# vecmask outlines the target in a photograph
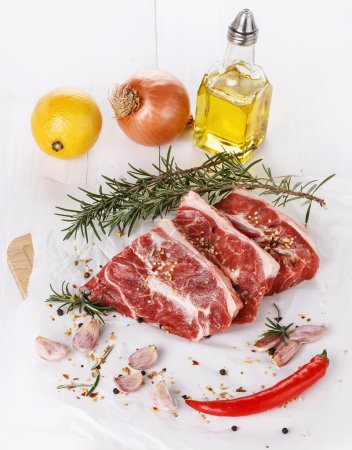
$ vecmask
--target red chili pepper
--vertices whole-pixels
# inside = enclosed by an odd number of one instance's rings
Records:
[[[321,354],[314,357],[305,365],[288,377],[270,388],[264,390],[252,395],[240,398],[228,400],[210,401],[204,401],[186,400],[187,404],[194,409],[203,413],[219,416],[243,416],[262,412],[281,405],[293,399],[298,396],[324,376],[329,364],[329,360],[325,349]]]

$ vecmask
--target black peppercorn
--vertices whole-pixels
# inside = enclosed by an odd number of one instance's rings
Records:
[[[144,321],[142,317],[138,317],[137,321],[138,323],[142,323]]]
[[[118,394],[120,391],[116,388],[114,388],[113,391],[114,394]]]
[[[225,369],[220,369],[219,372],[221,375],[226,375],[227,373]]]
[[[57,309],[57,313],[60,317],[61,316],[64,314],[64,311],[60,308]]]
[[[141,373],[143,376],[146,375],[146,371],[144,370],[142,370]]]
[[[237,431],[238,429],[238,427],[234,425],[234,426],[231,427],[232,432],[233,431]]]
[[[79,329],[82,325],[83,327],[83,323],[79,323],[78,326]]]
[[[89,278],[90,277],[90,273],[89,272],[85,272],[84,275],[85,278]]]
[[[285,426],[283,429],[282,427],[282,432],[283,434],[287,434],[288,432],[288,430]]]

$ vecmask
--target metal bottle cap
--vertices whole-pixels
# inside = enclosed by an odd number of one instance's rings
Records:
[[[247,46],[255,44],[257,40],[258,34],[258,28],[255,22],[254,17],[252,13],[249,9],[245,9],[238,14],[233,22],[229,25],[228,30],[228,41],[241,46]]]

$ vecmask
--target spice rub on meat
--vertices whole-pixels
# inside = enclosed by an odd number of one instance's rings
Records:
[[[197,341],[209,335],[224,331],[229,327],[242,306],[242,302],[232,288],[229,278],[185,239],[170,220],[164,219],[148,233],[136,239],[124,250],[109,261],[95,277],[84,286],[90,291],[90,298],[107,306],[112,306],[121,314],[136,319],[141,318],[146,322],[158,324],[164,331],[178,335],[193,341]]]
[[[214,206],[226,215],[236,229],[250,238],[270,254],[280,265],[280,269],[268,294],[278,293],[303,281],[311,279],[317,271],[319,266],[319,258],[317,254],[315,245],[305,229],[284,213],[264,200],[243,189],[236,189]]]
[[[191,191],[183,198],[173,221],[179,229],[195,247],[220,268],[231,280],[240,296],[244,306],[234,320],[235,323],[249,323],[255,320],[259,305],[265,294],[270,291],[273,282],[279,270],[279,265],[273,258],[252,240],[237,230],[223,214],[208,204],[196,193]]]

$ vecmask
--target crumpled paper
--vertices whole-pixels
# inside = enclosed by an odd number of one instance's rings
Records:
[[[350,373],[352,348],[350,327],[352,283],[350,257],[352,250],[352,219],[350,187],[344,180],[331,182],[324,193],[328,206],[326,211],[316,206],[312,212],[309,231],[317,245],[321,261],[319,272],[314,279],[273,297],[266,297],[261,305],[257,321],[251,325],[233,326],[227,332],[196,343],[163,332],[156,327],[112,314],[107,317],[99,343],[93,354],[100,356],[108,344],[114,344],[114,349],[101,369],[102,378],[97,389],[99,394],[95,399],[82,397],[79,391],[56,390],[56,386],[78,378],[82,383],[90,377],[91,360],[84,354],[71,350],[62,361],[50,363],[40,359],[34,351],[34,338],[40,334],[70,346],[74,328],[82,319],[72,320],[73,314],[59,317],[54,306],[50,308],[44,301],[49,295],[49,283],[59,290],[63,279],[78,286],[85,284],[84,273],[91,268],[93,274],[115,254],[122,250],[135,236],[150,229],[151,223],[140,225],[130,237],[113,235],[100,241],[92,235],[88,245],[81,237],[62,242],[61,223],[47,231],[35,232],[33,236],[36,257],[30,285],[30,296],[19,309],[17,323],[18,339],[14,346],[14,361],[16,373],[11,386],[1,388],[11,389],[12,404],[8,407],[7,448],[84,450],[176,450],[244,448],[250,449],[333,448],[339,442],[341,450],[348,447],[349,414],[341,412],[347,399],[351,398],[352,388]],[[299,398],[285,406],[257,415],[244,417],[222,418],[202,415],[187,407],[181,395],[188,395],[195,399],[207,398],[214,399],[223,392],[235,397],[247,395],[272,385],[289,375],[326,347],[332,361],[326,377]],[[265,317],[275,317],[274,302],[278,305],[285,324],[294,321],[296,325],[325,323],[328,328],[327,335],[317,342],[305,345],[290,363],[278,369],[265,354],[252,352],[253,343],[264,330]],[[127,364],[128,357],[135,349],[150,344],[155,344],[159,350],[159,357],[153,369],[157,374],[152,380],[145,376],[145,384],[135,393],[115,395],[113,379]],[[151,397],[152,383],[164,379],[179,405],[176,415],[153,411]],[[287,210],[293,218],[302,221],[304,212],[293,202]],[[290,429],[287,435],[281,433],[283,427]],[[227,375],[223,376],[218,371],[226,368]],[[239,431],[230,431],[235,424]],[[247,392],[235,392],[239,387]],[[112,331],[117,340],[111,340]],[[62,374],[70,375],[68,381]]]

